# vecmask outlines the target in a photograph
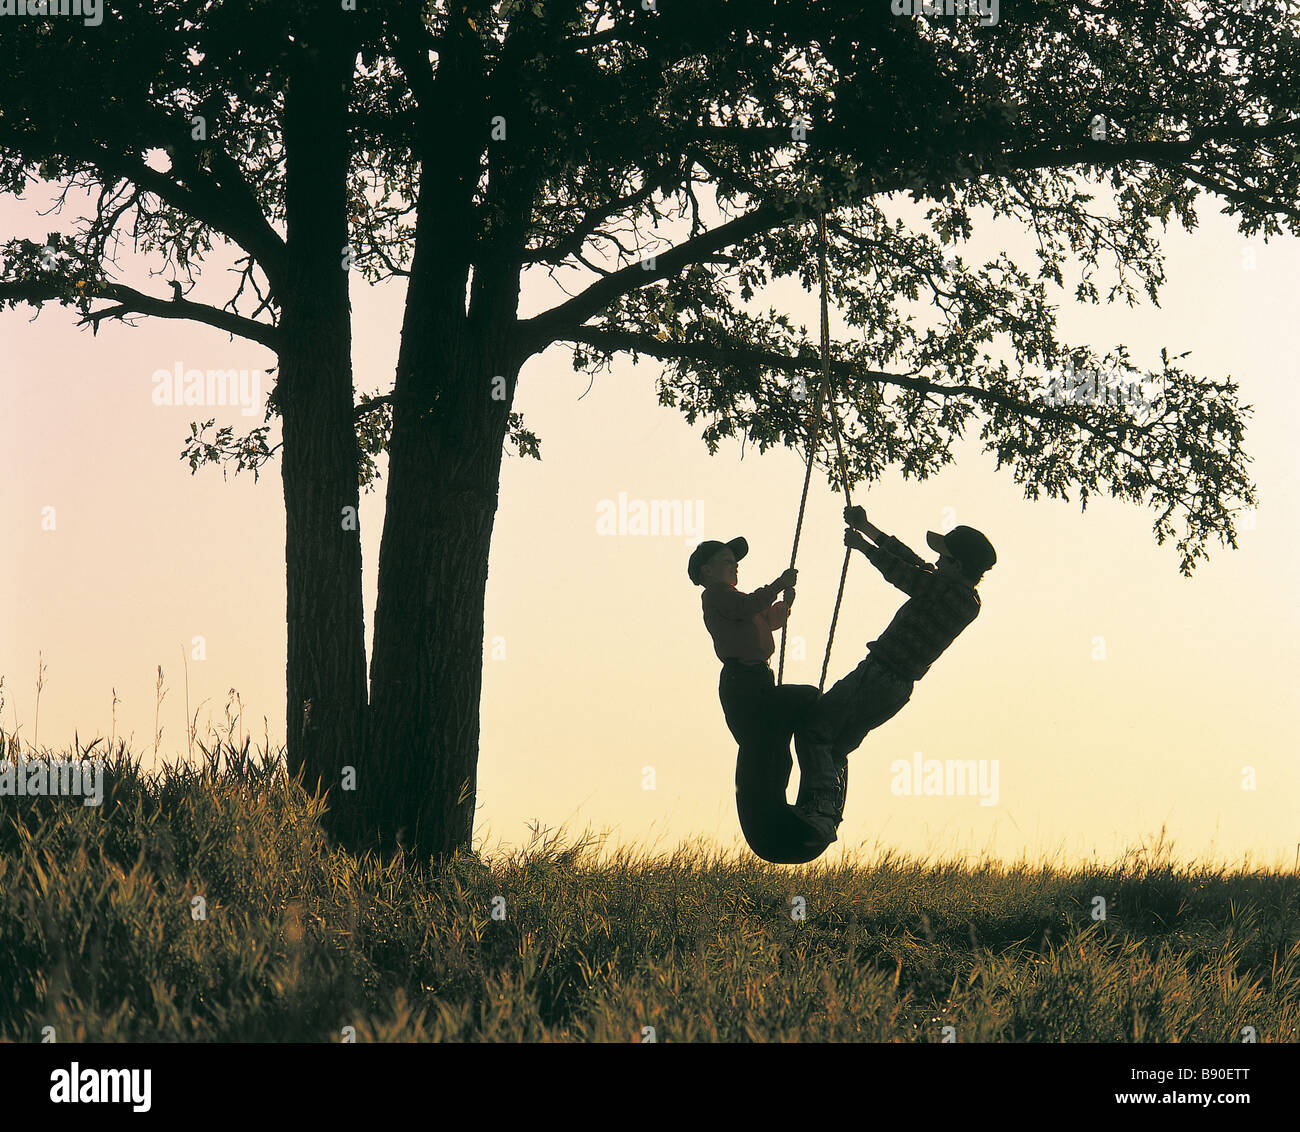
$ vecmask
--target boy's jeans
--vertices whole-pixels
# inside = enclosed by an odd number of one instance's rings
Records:
[[[895,715],[911,698],[915,682],[869,653],[856,669],[834,684],[811,708],[805,720],[803,731],[797,738],[803,740],[810,759],[824,760],[823,752],[828,752],[834,765],[846,763],[848,755],[860,745],[868,732],[880,726]],[[801,754],[801,767],[805,755]]]
[[[839,774],[831,759],[828,745],[811,746],[801,737],[819,697],[817,689],[809,685],[776,685],[769,665],[726,661],[719,679],[719,696],[728,726],[739,745],[736,779],[738,817],[747,841],[758,856],[775,863],[792,864],[814,860],[827,845],[786,801],[785,793],[793,764],[788,750],[793,734],[800,765],[800,802],[811,789],[843,790],[844,769]]]

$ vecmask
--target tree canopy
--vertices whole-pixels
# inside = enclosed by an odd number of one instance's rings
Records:
[[[1155,221],[1195,228],[1197,196],[1214,192],[1250,234],[1296,230],[1296,28],[1281,4],[1004,2],[995,27],[967,17],[896,18],[884,4],[776,2],[507,3],[342,5],[331,30],[357,55],[346,119],[351,147],[349,241],[353,263],[368,280],[408,274],[422,217],[449,287],[470,287],[470,313],[493,297],[472,283],[503,261],[579,284],[575,296],[519,324],[527,350],[571,340],[581,367],[629,350],[664,360],[661,400],[702,421],[710,447],[729,436],[796,445],[806,433],[806,399],[789,395],[814,347],[786,316],[748,302],[765,283],[792,274],[811,286],[816,252],[805,218],[827,207],[835,304],[861,336],[833,348],[854,480],[893,466],[920,477],[938,468],[971,420],[1032,496],[1110,493],[1157,507],[1161,542],[1181,516],[1184,570],[1214,534],[1232,537],[1231,506],[1249,500],[1236,384],[1197,377],[1163,357],[1157,410],[1134,420],[1128,405],[1044,404],[1043,384],[1064,367],[1140,381],[1151,367],[1058,340],[1047,284],[1071,285],[1079,302],[1155,300],[1164,277]],[[74,231],[4,245],[4,300],[76,304],[87,324],[137,315],[195,319],[277,348],[277,295],[286,274],[283,94],[295,71],[321,51],[313,5],[159,3],[107,14],[99,28],[49,16],[7,30],[1,48],[12,94],[0,108],[1,184],[16,194],[34,177],[94,192],[94,210]],[[114,255],[124,235],[188,289],[216,239],[238,247],[244,272],[223,304],[156,294],[117,278]],[[1037,237],[1039,262],[968,264],[956,253],[981,209],[1014,219]],[[882,203],[897,192],[932,202],[921,231],[888,219]],[[357,412],[370,455],[383,446],[384,398]],[[936,320],[925,327],[899,309],[898,297],[931,299]],[[529,454],[539,449],[516,414],[511,435]],[[41,81],[76,69],[76,86]]]

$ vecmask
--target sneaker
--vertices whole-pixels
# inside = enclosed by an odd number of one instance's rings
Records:
[[[838,800],[831,791],[813,791],[803,806],[795,807],[799,817],[829,843],[837,840],[836,828],[843,819],[838,807]]]
[[[800,820],[813,832],[816,837],[828,845],[837,840],[837,835],[834,821],[825,815],[819,813],[796,809],[796,813]]]

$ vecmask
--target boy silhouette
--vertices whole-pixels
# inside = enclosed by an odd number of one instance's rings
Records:
[[[845,508],[844,545],[860,551],[890,583],[910,596],[881,635],[868,644],[868,655],[855,670],[836,683],[805,713],[797,739],[805,745],[809,761],[819,766],[828,760],[835,771],[830,790],[824,778],[816,780],[800,812],[821,830],[836,828],[842,819],[847,755],[859,746],[867,734],[894,716],[910,699],[915,684],[979,613],[982,605],[976,588],[986,571],[996,563],[996,552],[987,538],[975,529],[959,525],[945,535],[927,531],[927,544],[940,555],[934,565],[928,564],[898,539],[872,526],[861,506]]]
[[[725,543],[711,540],[700,543],[689,558],[688,574],[692,582],[703,587],[701,601],[704,621],[722,665],[718,693],[727,724],[738,745],[736,791],[738,817],[747,842],[760,857],[776,863],[802,863],[818,857],[836,836],[833,824],[808,806],[814,788],[828,805],[844,792],[835,779],[827,743],[814,750],[796,737],[801,773],[798,805],[788,805],[785,794],[792,768],[789,748],[792,735],[805,724],[809,710],[819,697],[817,687],[788,683],[777,687],[768,661],[774,651],[773,632],[785,624],[795,597],[796,570],[790,568],[771,583],[747,594],[737,590],[738,563],[750,550],[744,537]]]

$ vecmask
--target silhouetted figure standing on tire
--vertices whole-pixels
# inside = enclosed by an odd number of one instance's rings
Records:
[[[749,551],[745,538],[735,538],[729,542],[703,541],[690,556],[688,576],[704,589],[701,598],[704,622],[723,665],[719,681],[719,696],[726,721],[738,745],[736,785],[738,815],[746,840],[759,856],[776,863],[804,863],[820,855],[836,835],[826,821],[807,817],[787,803],[785,794],[793,764],[789,750],[792,734],[806,723],[808,712],[819,696],[816,686],[789,684],[777,686],[768,661],[775,650],[773,632],[784,626],[793,602],[797,570],[787,570],[773,582],[750,593],[737,591],[738,563]],[[810,755],[801,740],[795,740],[800,762],[800,801],[804,803],[814,786],[833,793],[836,787],[826,752],[818,751],[819,766],[810,765]],[[785,600],[776,600],[784,589]]]

